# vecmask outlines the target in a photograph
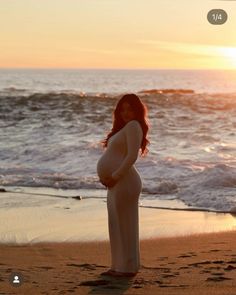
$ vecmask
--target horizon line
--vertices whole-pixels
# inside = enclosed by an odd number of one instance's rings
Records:
[[[88,68],[90,67],[86,68],[62,67],[0,67],[0,70],[178,70],[182,71],[187,70],[194,70],[192,71],[199,70],[208,70],[206,71],[213,70],[211,71],[218,70],[230,70],[235,71],[236,69],[236,68]]]

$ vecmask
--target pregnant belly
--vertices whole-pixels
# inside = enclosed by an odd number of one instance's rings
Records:
[[[124,157],[115,155],[112,153],[107,153],[105,152],[98,162],[97,165],[97,173],[100,179],[102,180],[106,177],[110,177],[114,171],[118,169],[119,165],[120,166],[123,159],[123,158]]]

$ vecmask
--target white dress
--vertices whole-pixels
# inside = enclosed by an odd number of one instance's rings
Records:
[[[102,179],[107,176],[116,175],[121,176],[115,186],[108,188],[107,197],[108,222],[112,264],[110,269],[121,272],[138,272],[140,265],[139,227],[139,209],[138,204],[139,198],[142,188],[142,184],[140,176],[135,167],[134,164],[138,156],[139,148],[140,150],[143,134],[142,129],[138,121],[132,120],[127,123],[124,127],[109,139],[107,149],[100,159],[97,164],[97,170],[98,176]]]

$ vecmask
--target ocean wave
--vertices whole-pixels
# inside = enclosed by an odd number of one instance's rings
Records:
[[[142,90],[137,93],[141,94],[194,94],[195,92],[194,90],[190,89],[149,89],[145,90]]]
[[[8,87],[6,87],[2,89],[2,92],[8,93],[23,92],[27,92],[27,89],[25,88],[20,88],[12,86]]]
[[[201,184],[201,187],[205,187],[210,189],[212,188],[214,189],[218,187],[219,188],[236,188],[236,170],[235,168],[225,164],[218,164],[213,167],[206,168],[204,171],[200,173],[199,178],[199,184]]]
[[[27,91],[22,89],[24,93],[16,93],[10,88],[9,93],[0,91],[1,113],[8,113],[12,108],[23,107],[28,107],[29,111],[36,112],[42,108],[49,109],[57,109],[64,108],[65,112],[67,108],[75,112],[83,105],[83,111],[88,104],[108,106],[114,109],[114,100],[117,101],[124,93],[120,94],[104,93],[88,93],[72,91],[56,92],[38,92],[29,94]],[[196,93],[192,90],[180,89],[164,89],[160,90],[156,89],[154,90],[144,90],[139,94],[141,98],[147,105],[150,110],[154,109],[154,107],[171,108],[187,108],[194,112],[201,113],[207,113],[217,111],[236,111],[236,93],[226,93],[220,94],[201,93],[203,94]],[[178,119],[184,121],[192,119],[189,116],[183,116]]]
[[[153,187],[147,187],[145,191],[146,192],[150,194],[170,194],[177,193],[178,191],[178,187],[176,183],[172,181],[162,180],[157,186]]]

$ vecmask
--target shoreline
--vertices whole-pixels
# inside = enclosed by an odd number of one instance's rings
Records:
[[[33,187],[11,186],[2,186],[0,189],[0,194],[4,194],[8,193],[39,196],[52,197],[58,198],[82,200],[91,199],[107,199],[106,189],[58,189],[51,187]],[[154,201],[149,199],[151,195],[145,193],[141,193],[140,199],[140,203],[146,202],[153,205],[139,205],[139,207],[154,209],[174,210],[179,211],[193,211],[215,213],[231,214],[236,216],[236,206],[228,210],[219,210],[211,208],[195,207],[185,204],[184,201],[177,199],[164,199],[158,198]],[[148,199],[145,199],[146,196]]]
[[[132,278],[117,278],[99,275],[110,268],[110,247],[108,241],[97,242],[39,243],[32,245],[0,245],[1,274],[0,289],[8,294],[15,294],[16,288],[8,284],[9,277],[12,272],[20,272],[23,276],[24,282],[17,290],[29,294],[67,294],[71,293],[82,295],[86,294],[115,295],[125,294],[136,295],[156,294],[167,295],[203,294],[212,295],[235,295],[236,291],[236,231],[229,232],[196,234],[180,237],[160,238],[140,240],[140,248],[141,266],[137,275]]]
[[[76,193],[72,191],[68,192],[66,198],[52,197],[43,193],[51,194],[57,190],[43,189],[34,189],[34,191],[37,195],[21,192],[21,195],[14,192],[8,192],[0,193],[0,244],[14,244],[18,245],[29,244],[34,244],[40,242],[62,242],[105,241],[109,241],[108,230],[108,223],[106,198],[101,198],[101,191],[94,190],[92,194],[83,199],[82,193],[82,200],[73,199]],[[236,229],[236,219],[234,214],[176,210],[149,208],[146,206],[139,206],[139,232],[140,240],[161,237],[181,236],[198,233],[207,233],[214,232],[231,231]],[[175,201],[166,201],[169,206],[178,203]],[[98,199],[95,194],[100,196]]]

